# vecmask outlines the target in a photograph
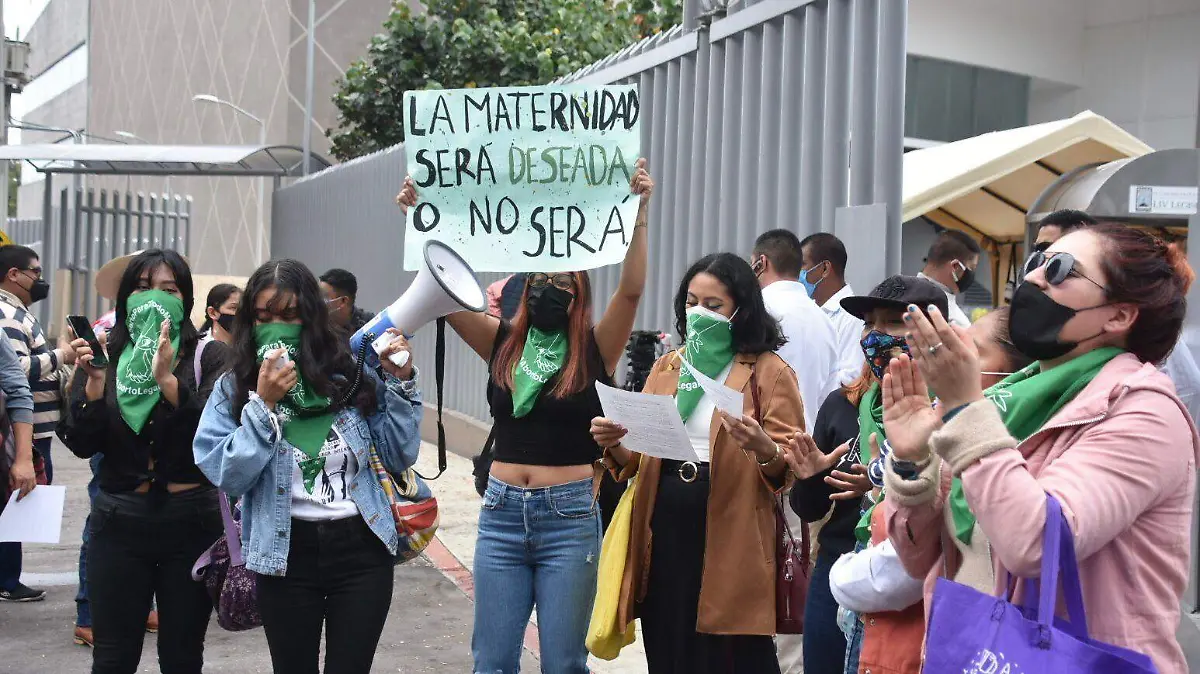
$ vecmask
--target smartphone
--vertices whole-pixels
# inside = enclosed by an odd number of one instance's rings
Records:
[[[287,350],[285,348],[275,362],[275,369],[279,370],[284,368],[290,360]]]
[[[93,353],[92,365],[96,367],[105,367],[108,363],[105,352],[92,328],[91,323],[86,316],[76,315],[69,315],[67,318],[68,323],[76,337],[86,340]]]

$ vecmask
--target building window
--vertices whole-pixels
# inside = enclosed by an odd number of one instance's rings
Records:
[[[1026,126],[1028,122],[1028,105],[1031,80],[1025,76],[953,62],[909,55],[907,59],[906,78],[905,136],[916,139],[950,142],[994,131]]]

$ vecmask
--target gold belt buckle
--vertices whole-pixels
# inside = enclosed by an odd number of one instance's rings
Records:
[[[678,470],[679,477],[684,482],[689,484],[694,482],[698,479],[699,467],[697,463],[688,461],[681,464]],[[690,468],[690,478],[687,474],[687,469]]]

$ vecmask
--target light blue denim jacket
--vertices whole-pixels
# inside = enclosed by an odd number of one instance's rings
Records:
[[[239,421],[232,416],[233,381],[228,373],[217,382],[203,412],[192,448],[197,465],[213,484],[231,497],[241,498],[243,550],[247,568],[260,574],[279,576],[286,575],[291,531],[293,448],[280,434],[275,418],[262,401],[253,396],[243,409]],[[365,419],[355,407],[340,411],[334,421],[353,451],[360,467],[350,486],[350,495],[367,524],[394,556],[399,541],[389,503],[374,471],[369,468],[369,450],[373,444],[388,472],[399,473],[416,463],[420,445],[419,427],[422,409],[415,371],[412,381],[402,381],[388,374],[384,382],[373,371],[364,370],[364,385],[375,385],[379,404],[376,413]],[[421,482],[419,498],[430,497],[428,487]]]

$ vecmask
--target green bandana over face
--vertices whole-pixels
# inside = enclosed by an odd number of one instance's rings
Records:
[[[687,310],[687,331],[684,356],[687,362],[711,379],[715,379],[730,363],[734,356],[732,342],[732,325],[730,319],[698,305]],[[682,367],[680,373],[676,397],[678,410],[682,419],[686,422],[705,393],[688,367]]]
[[[291,362],[296,363],[297,383],[276,405],[276,415],[282,426],[284,439],[303,453],[308,458],[299,462],[306,491],[311,494],[316,480],[324,465],[324,458],[320,457],[320,453],[333,425],[335,413],[327,410],[331,402],[329,398],[315,394],[299,368],[300,335],[302,326],[298,324],[269,323],[256,326],[255,333],[258,362],[263,362],[269,354],[281,348],[286,349]]]
[[[514,418],[520,418],[529,413],[536,402],[544,385],[560,371],[566,359],[568,339],[565,330],[543,331],[531,325],[527,335],[521,358],[514,369],[513,375],[514,389],[512,393]]]
[[[135,433],[140,433],[161,397],[161,390],[153,375],[153,365],[164,319],[170,323],[170,342],[177,360],[180,346],[180,327],[184,314],[183,302],[180,298],[160,290],[148,290],[131,294],[126,303],[126,325],[129,332],[129,342],[119,356],[116,374],[116,389],[118,406],[124,420]]]
[[[1040,363],[1036,362],[986,390],[983,395],[994,403],[1003,419],[1009,433],[1020,443],[1041,429],[1050,418],[1087,386],[1107,363],[1125,351],[1112,347],[1105,347],[1085,354],[1045,372],[1040,370]],[[949,500],[957,537],[966,544],[970,544],[976,519],[967,504],[961,479],[953,478]]]

